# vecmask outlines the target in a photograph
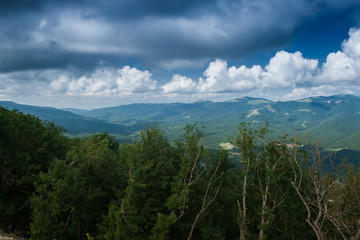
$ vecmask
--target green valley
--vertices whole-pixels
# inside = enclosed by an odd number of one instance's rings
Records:
[[[315,97],[298,100],[276,102],[265,99],[245,97],[223,102],[202,101],[193,103],[170,103],[148,104],[144,103],[124,105],[113,107],[89,110],[69,109],[64,110],[15,104],[11,102],[0,102],[0,106],[10,109],[18,109],[23,112],[33,114],[45,120],[52,121],[66,129],[69,136],[88,136],[96,132],[107,132],[122,142],[137,138],[139,130],[153,124],[158,124],[166,133],[166,137],[172,142],[181,137],[181,132],[185,125],[197,122],[201,126],[206,126],[207,144],[209,148],[218,148],[220,143],[232,142],[239,122],[246,122],[255,126],[262,125],[267,122],[274,138],[287,134],[291,134],[295,131],[297,135],[302,137],[304,143],[319,141],[320,145],[327,149],[343,149],[360,150],[360,102],[360,98],[352,95],[338,95],[326,97]]]

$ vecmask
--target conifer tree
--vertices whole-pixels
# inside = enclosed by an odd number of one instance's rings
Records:
[[[113,231],[106,233],[106,239],[148,239],[154,226],[156,223],[158,214],[164,213],[166,209],[165,201],[170,191],[170,180],[173,170],[172,166],[173,158],[172,149],[170,145],[165,139],[161,130],[155,126],[144,130],[140,135],[140,141],[124,145],[121,150],[121,163],[126,166],[128,181],[124,196],[120,199],[118,205],[109,210],[109,215],[112,222],[108,222],[109,227]]]
[[[69,148],[71,141],[62,135],[63,129],[50,122],[45,122],[34,116],[30,115],[26,115],[16,110],[10,111],[4,108],[0,107],[0,205],[0,227],[6,231],[12,232],[16,231],[27,235],[28,230],[31,217],[30,200],[29,200],[35,189],[34,182],[38,181],[40,172],[46,172],[53,163],[55,159],[64,159]]]
[[[36,182],[37,193],[32,199],[33,211],[33,221],[31,225],[31,229],[32,239],[83,239],[87,233],[93,236],[97,234],[97,226],[102,218],[107,214],[108,205],[115,199],[117,195],[124,187],[126,179],[123,178],[123,172],[119,164],[117,150],[118,144],[111,137],[106,134],[99,134],[84,140],[80,141],[72,147],[65,160],[58,159],[50,170],[40,174],[40,180]]]

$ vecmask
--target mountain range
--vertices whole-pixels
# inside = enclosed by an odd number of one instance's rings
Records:
[[[67,135],[81,137],[88,136],[96,132],[108,132],[121,142],[128,141],[137,137],[140,130],[152,124],[158,124],[164,131],[166,137],[172,142],[180,138],[184,133],[183,129],[187,123],[191,124],[196,122],[200,126],[205,126],[208,146],[212,148],[218,148],[220,143],[234,141],[237,134],[237,128],[240,122],[246,122],[255,128],[264,126],[268,122],[272,138],[294,133],[301,138],[304,143],[313,143],[317,140],[323,148],[334,150],[348,149],[360,151],[360,97],[352,95],[337,95],[324,97],[312,97],[299,100],[285,101],[272,101],[261,98],[244,97],[224,102],[201,101],[193,103],[168,103],[150,104],[144,103],[123,105],[112,107],[89,110],[77,109],[60,109],[19,104],[7,101],[1,101],[0,106],[10,109],[17,109],[27,114],[33,114],[44,120],[51,121],[67,130]]]

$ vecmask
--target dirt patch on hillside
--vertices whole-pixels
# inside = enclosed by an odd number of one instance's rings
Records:
[[[27,240],[24,238],[20,237],[13,234],[8,234],[1,232],[0,233],[0,240]]]

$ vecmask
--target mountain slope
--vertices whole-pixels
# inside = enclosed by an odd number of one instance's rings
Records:
[[[66,111],[53,108],[47,108],[23,105],[19,105],[12,102],[0,102],[0,105],[18,109],[24,112],[36,115],[43,119],[53,121],[67,129],[70,134],[77,134],[104,131],[115,134],[118,139],[129,139],[137,136],[137,132],[150,124],[159,124],[163,129],[170,142],[182,137],[184,125],[197,122],[201,126],[205,126],[207,133],[207,143],[210,147],[217,148],[219,143],[232,141],[237,136],[237,128],[240,122],[247,122],[256,128],[264,126],[265,122],[269,122],[269,128],[272,133],[272,137],[281,136],[286,133],[292,135],[295,129],[296,135],[301,136],[305,143],[319,141],[322,146],[329,149],[335,149],[347,148],[360,151],[360,98],[352,95],[337,95],[326,97],[314,97],[293,101],[281,101],[275,102],[260,98],[244,97],[225,102],[219,102],[203,101],[191,103],[149,104],[142,103],[90,110],[70,109]]]
[[[245,97],[226,102],[215,102],[205,101],[188,104],[183,103],[161,104],[132,104],[109,108],[96,109],[85,112],[81,115],[123,124],[141,122],[145,124],[152,123],[158,123],[165,129],[171,141],[181,137],[182,129],[186,123],[196,123],[206,126],[208,132],[208,144],[215,146],[221,142],[228,141],[237,134],[236,130],[239,122],[244,121],[256,126],[262,126],[268,120],[270,130],[278,137],[285,133],[290,134],[295,130],[298,135],[304,136],[303,141],[310,141],[321,140],[323,145],[328,148],[348,148],[360,150],[359,144],[360,140],[360,98],[352,95],[338,95],[327,97],[315,97],[294,101],[285,101],[273,102],[265,99]]]
[[[78,115],[71,112],[58,109],[54,108],[33,106],[29,105],[23,105],[8,101],[0,101],[0,106],[1,106],[10,110],[16,109],[26,114],[30,114],[38,116],[42,120],[52,121],[58,125],[64,127],[68,133],[72,135],[85,134],[91,134],[97,132],[109,132],[117,134],[125,135],[125,136],[130,134],[135,130],[137,130],[143,126],[136,126],[130,127],[119,124],[110,123],[98,119],[94,119]]]

